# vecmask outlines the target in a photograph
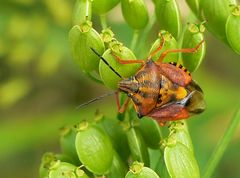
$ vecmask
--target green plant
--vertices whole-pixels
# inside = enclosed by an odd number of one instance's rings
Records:
[[[128,107],[125,113],[109,118],[98,112],[94,118],[87,118],[75,126],[70,127],[77,132],[71,137],[67,137],[68,142],[61,142],[63,149],[68,146],[63,144],[71,145],[70,149],[77,149],[72,152],[77,152],[74,157],[63,150],[61,151],[73,160],[79,160],[79,162],[73,162],[54,156],[46,161],[43,157],[41,169],[44,173],[42,177],[48,175],[53,177],[53,171],[57,172],[56,175],[60,175],[57,171],[61,171],[63,177],[82,177],[87,175],[91,177],[103,176],[110,177],[150,177],[192,177],[196,178],[200,177],[200,172],[197,161],[194,154],[194,150],[190,135],[185,121],[170,122],[168,128],[162,128],[152,119],[144,118],[144,121],[137,119],[134,107]],[[128,77],[135,74],[139,67],[138,65],[120,65],[111,54],[112,50],[118,56],[124,59],[136,59],[136,45],[145,43],[148,34],[156,20],[155,17],[149,19],[146,7],[143,0],[125,0],[121,1],[123,15],[126,21],[133,30],[133,36],[130,49],[116,39],[113,32],[108,28],[106,17],[106,13],[120,1],[111,1],[101,0],[97,1],[85,0],[78,0],[74,12],[74,27],[70,30],[69,35],[73,57],[78,63],[82,71],[93,80],[103,84],[112,89],[116,89],[120,79],[112,70],[91,51],[91,47],[98,51],[119,74],[124,77]],[[156,37],[155,41],[149,51],[153,51],[157,48],[161,41],[161,35],[166,41],[163,50],[172,49],[182,46],[190,48],[196,46],[200,41],[204,39],[203,33],[205,29],[202,23],[190,23],[188,28],[182,29],[181,20],[178,7],[175,0],[156,0],[155,3],[157,19],[160,23],[160,38]],[[210,1],[202,0],[200,4],[198,1],[186,1],[200,20],[207,20],[206,26],[208,30],[228,44],[225,31],[225,26],[228,16],[230,16],[230,10],[222,10],[219,8],[228,7],[228,0],[221,4],[214,3]],[[210,177],[239,122],[239,112],[233,117],[233,121],[219,145],[216,152],[212,157],[204,175],[206,177]],[[204,44],[197,53],[187,55],[183,54],[173,54],[171,56],[175,62],[182,63],[189,68],[191,72],[197,70],[204,57],[206,48]],[[94,24],[91,20],[93,12],[99,15],[102,28],[100,35],[94,28]],[[157,163],[153,165],[152,161],[154,157],[158,157]],[[170,55],[165,59],[165,63],[171,61]],[[80,175],[76,173],[79,169],[84,173]],[[121,95],[121,104],[123,100],[127,96]],[[155,154],[148,154],[152,150],[156,150]],[[68,164],[66,162],[74,164],[65,169]],[[228,41],[231,46],[237,43]],[[132,165],[129,172],[127,174],[127,168]],[[227,23],[231,25],[231,16]],[[229,27],[228,26],[227,35],[229,36]],[[144,47],[139,46],[139,51]],[[61,169],[61,164],[65,167]],[[142,162],[137,164],[135,161]]]

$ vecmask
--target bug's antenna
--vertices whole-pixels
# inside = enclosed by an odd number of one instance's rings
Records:
[[[116,70],[111,67],[113,66],[109,66],[111,65],[99,54],[96,50],[91,47],[90,47],[93,52],[107,65],[115,74],[121,78],[124,78],[116,71],[114,71]]]
[[[116,91],[113,92],[105,94],[102,95],[92,99],[82,104],[81,104],[74,109],[77,110],[78,110],[83,107],[99,100],[100,100],[105,97],[110,96],[116,93]]]

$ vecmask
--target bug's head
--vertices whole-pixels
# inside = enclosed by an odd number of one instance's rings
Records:
[[[130,77],[126,79],[121,80],[118,84],[118,87],[120,91],[127,93],[130,98],[135,92],[136,94],[139,88],[139,84],[137,80],[136,81],[135,77],[131,76],[133,77]]]

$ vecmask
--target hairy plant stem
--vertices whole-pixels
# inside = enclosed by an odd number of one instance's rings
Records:
[[[203,175],[204,175],[203,178],[210,178],[214,172],[225,151],[227,147],[230,142],[232,137],[240,122],[240,109],[238,109],[233,116],[231,122],[228,127],[223,136],[217,145],[206,166],[206,168]]]
[[[102,14],[101,16],[100,14],[100,21],[102,29],[106,29],[107,27],[107,25],[106,14]]]

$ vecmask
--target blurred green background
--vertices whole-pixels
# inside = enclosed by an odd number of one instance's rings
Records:
[[[47,151],[59,152],[59,128],[67,124],[75,123],[81,118],[92,117],[97,107],[108,116],[117,112],[113,96],[77,111],[73,110],[77,105],[89,99],[110,91],[103,86],[95,83],[83,75],[71,58],[68,40],[68,32],[71,27],[71,19],[74,0],[44,0],[40,1],[28,0],[10,0],[0,2],[0,141],[0,167],[1,177],[10,178],[27,178],[38,177],[38,167],[43,153]],[[214,147],[225,131],[234,112],[239,105],[240,95],[240,56],[234,53],[228,46],[217,40],[211,34],[206,33],[207,52],[205,60],[199,69],[193,75],[204,91],[207,105],[207,110],[202,114],[188,120],[190,131],[195,149],[195,154],[202,171]],[[238,128],[214,176],[219,178],[223,177],[240,178],[240,128]],[[118,6],[110,12],[117,18],[109,18],[109,23],[119,40],[128,46],[131,39],[132,31],[122,19]],[[145,47],[147,51],[157,34],[158,29],[156,25],[153,31],[155,36],[150,36],[149,45]],[[94,16],[95,27],[100,32],[98,19]]]

